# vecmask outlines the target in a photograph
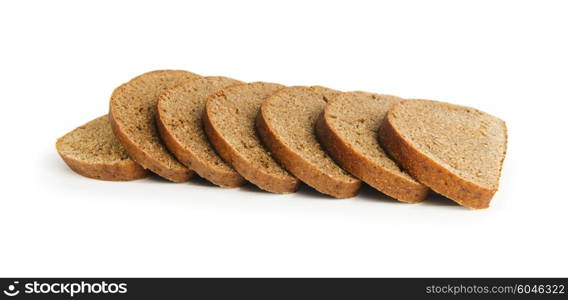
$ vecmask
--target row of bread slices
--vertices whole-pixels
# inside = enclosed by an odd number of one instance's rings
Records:
[[[248,181],[266,191],[276,193],[294,193],[302,181],[322,193],[338,198],[355,197],[362,181],[396,200],[411,203],[422,202],[431,189],[467,207],[486,208],[497,189],[506,147],[506,124],[499,119],[475,109],[428,100],[407,100],[392,96],[363,92],[342,92],[318,86],[305,87],[299,86],[287,87],[279,84],[262,82],[245,83],[226,77],[206,77],[180,70],[162,70],[145,73],[116,88],[111,97],[109,114],[91,121],[58,139],[56,147],[63,160],[75,171],[84,176],[106,180],[130,180],[144,177],[150,171],[170,181],[181,182],[189,180],[194,173],[221,187],[238,187]]]

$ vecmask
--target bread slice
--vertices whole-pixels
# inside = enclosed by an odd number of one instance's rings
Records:
[[[152,171],[162,177],[174,182],[183,182],[188,180],[194,173],[174,158],[162,143],[159,137],[155,120],[155,114],[158,97],[165,90],[188,80],[199,78],[200,76],[186,71],[176,70],[160,70],[143,74],[120,86],[114,90],[110,100],[110,118],[113,131],[130,156],[143,167]]]
[[[344,169],[381,192],[403,202],[414,203],[423,201],[427,196],[429,189],[412,178],[406,173],[400,170],[396,163],[390,159],[380,146],[378,140],[378,130],[389,109],[403,99],[394,96],[382,95],[363,92],[351,92],[340,94],[327,104],[317,123],[316,130],[319,140],[331,157]]]
[[[415,179],[441,194],[464,206],[477,209],[488,207],[491,199],[498,188],[501,170],[506,151],[507,131],[505,122],[484,112],[471,108],[441,102],[424,100],[415,100],[411,101],[403,101],[392,108],[384,120],[380,130],[380,140],[385,150]]]
[[[272,157],[270,153],[261,143],[255,129],[255,119],[261,104],[265,99],[277,90],[282,89],[282,85],[272,83],[257,82],[232,86],[221,90],[208,99],[204,116],[204,127],[209,139],[222,158],[236,169],[243,177],[263,190],[275,193],[291,193],[297,190],[299,181],[279,165]]]
[[[162,141],[180,162],[196,172],[202,177],[217,185],[224,187],[236,187],[241,185],[246,181],[235,170],[218,156],[209,141],[203,128],[202,118],[208,96],[227,86],[237,84],[242,82],[226,77],[204,77],[188,81],[168,90],[160,96],[157,106],[157,124]]]
[[[104,115],[93,120],[73,130],[57,140],[56,144],[56,148],[59,154],[66,164],[75,172],[83,176],[96,179],[115,181],[121,181],[132,180],[142,178],[147,176],[148,172],[138,164],[131,159],[116,138],[112,132],[109,121],[108,116]]]
[[[317,140],[315,133],[315,124],[319,116],[324,110],[326,103],[322,94],[315,92],[312,88],[298,86],[281,89],[263,102],[257,118],[257,127],[259,134],[267,147],[271,150],[275,158],[291,173],[304,182],[322,193],[338,198],[343,198],[355,196],[360,186],[360,181],[341,169],[326,153]]]

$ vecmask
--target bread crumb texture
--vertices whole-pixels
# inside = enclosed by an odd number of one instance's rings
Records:
[[[501,171],[507,145],[507,130],[505,122],[498,118],[476,109],[442,102],[425,100],[404,101],[393,107],[383,125],[385,133],[380,133],[394,158],[417,179],[430,187],[434,190],[463,205],[474,208],[485,208],[498,188]]]
[[[398,173],[405,178],[413,180],[408,174],[401,172],[396,163],[389,159],[387,154],[381,148],[378,141],[378,130],[389,109],[395,104],[403,100],[397,97],[360,92],[350,92],[341,95],[327,106],[325,112],[325,118],[328,123],[341,138],[358,153],[381,165],[390,171]]]
[[[112,131],[107,114],[93,120],[73,130],[57,140],[56,147],[57,151],[64,160],[73,170],[82,175],[93,178],[105,180],[130,180],[144,177],[148,174],[143,168],[132,160],[130,158],[123,146],[117,140]]]
[[[275,83],[259,82],[245,84],[233,86],[223,89],[208,99],[206,111],[205,127],[209,137],[219,154],[245,178],[263,190],[278,193],[288,193],[296,191],[299,181],[285,170],[272,156],[259,139],[256,131],[255,120],[262,102],[268,97],[283,86]]]
[[[186,71],[176,70],[162,70],[145,73],[120,86],[113,92],[110,102],[110,113],[113,129],[119,140],[125,147],[130,156],[144,167],[169,180],[179,182],[188,180],[192,174],[190,170],[175,159],[168,151],[161,141],[157,130],[155,121],[158,98],[164,91],[188,80],[199,78],[200,76]]]
[[[423,201],[427,195],[429,189],[415,180],[399,168],[397,164],[390,159],[379,144],[378,137],[378,131],[390,108],[401,101],[399,97],[362,92],[349,92],[340,94],[330,101],[318,122],[318,136],[320,141],[334,160],[347,171],[375,188],[392,197],[404,202],[415,203]]]
[[[282,89],[274,94],[263,103],[259,117],[258,128],[265,143],[271,150],[277,159],[293,174],[301,180],[321,192],[338,198],[351,197],[356,194],[360,184],[359,180],[355,178],[338,166],[324,150],[318,141],[315,132],[316,121],[325,108],[326,102],[321,94],[308,87],[297,86]]]
[[[222,160],[215,151],[209,141],[203,128],[203,115],[208,97],[223,88],[231,85],[243,83],[237,80],[225,77],[204,77],[187,81],[168,90],[160,96],[157,109],[158,121],[158,126],[162,139],[168,148],[176,157],[183,164],[196,171],[199,175],[220,186],[235,187],[243,184],[244,180],[233,168]]]

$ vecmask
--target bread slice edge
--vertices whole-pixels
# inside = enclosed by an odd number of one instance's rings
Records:
[[[156,109],[156,123],[159,134],[162,141],[166,147],[174,156],[178,161],[190,169],[196,172],[200,176],[210,181],[216,185],[223,187],[232,188],[241,186],[246,182],[245,179],[236,172],[225,172],[218,170],[213,170],[201,162],[201,160],[196,158],[192,152],[187,150],[170,131],[165,124],[161,115],[160,109]]]
[[[379,131],[379,138],[381,145],[397,163],[403,167],[412,177],[430,188],[434,191],[452,200],[461,205],[474,209],[479,209],[488,208],[490,202],[498,188],[488,188],[460,177],[437,162],[432,158],[423,153],[403,137],[401,133],[396,130],[392,123],[392,113],[396,106],[396,104],[387,115],[382,124]]]
[[[114,118],[111,105],[111,107],[108,114],[112,130],[118,140],[126,150],[130,157],[139,164],[164,178],[173,182],[179,183],[188,181],[195,173],[189,169],[179,170],[174,170],[162,167],[162,163],[157,160],[147,153],[128,138],[126,134],[123,133],[116,119]]]
[[[371,161],[366,157],[351,148],[329,124],[326,109],[323,114],[321,114],[316,124],[316,131],[319,141],[331,157],[345,170],[374,188],[393,198],[402,202],[411,203],[419,203],[425,200],[429,192],[429,188],[417,182],[413,182],[407,179],[397,175]]]
[[[267,120],[265,114],[266,101],[261,106],[261,108],[256,119],[256,123],[257,131],[263,142],[271,152],[274,158],[280,162],[288,171],[302,181],[308,184],[318,191],[336,198],[348,198],[356,196],[360,187],[361,183],[358,179],[351,182],[347,182],[339,181],[327,175],[322,173],[316,168],[299,155],[287,147],[274,132]]]
[[[211,112],[207,104],[203,116],[203,123],[205,131],[211,143],[221,158],[230,165],[247,180],[259,187],[259,188],[269,192],[283,194],[296,192],[299,186],[300,182],[299,180],[290,176],[290,178],[276,178],[257,169],[258,168],[251,167],[251,162],[231,147],[229,143],[225,141],[222,135],[211,120],[209,115]]]
[[[56,140],[55,146],[59,155],[69,168],[78,174],[89,178],[110,181],[129,181],[144,178],[148,176],[150,173],[132,159],[114,162],[90,163],[77,159],[65,154],[62,148],[63,138],[75,130],[73,130]],[[91,121],[84,124],[84,126],[93,121]]]

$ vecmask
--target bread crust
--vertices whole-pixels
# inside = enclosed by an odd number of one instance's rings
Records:
[[[126,150],[130,157],[145,168],[172,182],[186,182],[194,175],[193,171],[185,167],[172,167],[160,161],[147,152],[127,135],[123,130],[113,113],[113,103],[112,99],[117,91],[134,80],[143,76],[158,74],[163,73],[170,72],[173,70],[157,70],[140,75],[118,87],[114,92],[110,102],[108,115],[112,129],[116,137]]]
[[[202,160],[197,158],[192,152],[187,150],[166,126],[161,116],[160,109],[157,109],[156,116],[157,127],[162,140],[170,151],[171,151],[180,162],[196,172],[202,177],[205,178],[213,183],[222,187],[238,187],[242,185],[246,182],[244,178],[235,171],[231,172],[220,170],[211,167],[203,163]]]
[[[454,173],[438,163],[415,147],[407,140],[403,136],[393,125],[393,107],[384,120],[379,132],[379,138],[383,147],[392,157],[399,164],[414,178],[425,185],[429,187],[434,191],[445,196],[461,205],[474,209],[480,209],[487,208],[497,188],[491,189],[465,179]],[[506,156],[504,152],[502,159]]]
[[[300,184],[299,180],[290,176],[284,177],[277,177],[266,173],[255,167],[254,162],[251,162],[237,151],[226,141],[210,119],[211,112],[207,105],[203,117],[203,122],[205,131],[211,143],[214,147],[219,155],[247,180],[253,183],[263,190],[275,193],[292,193],[296,192]]]
[[[266,100],[262,105],[256,120],[257,130],[262,140],[271,151],[273,155],[284,167],[298,178],[322,193],[338,198],[347,198],[356,196],[361,183],[359,180],[348,182],[338,180],[320,171],[314,166],[292,150],[276,135],[274,130],[270,125],[265,114]]]
[[[328,110],[326,109],[321,115],[316,124],[316,132],[319,140],[333,159],[345,170],[383,193],[400,201],[410,203],[418,203],[424,201],[428,194],[429,190],[426,186],[398,175],[370,160],[366,157],[349,146],[348,142],[343,139],[330,124]]]

